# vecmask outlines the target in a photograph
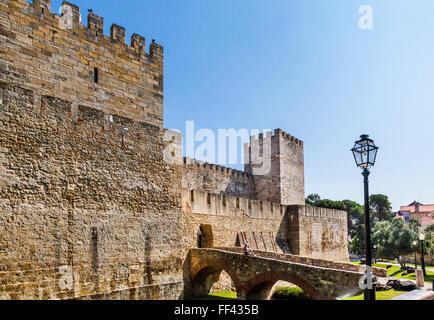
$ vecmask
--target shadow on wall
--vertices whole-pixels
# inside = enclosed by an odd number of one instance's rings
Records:
[[[290,237],[289,222],[290,216],[289,211],[289,207],[287,207],[283,217],[280,223],[278,231],[276,235],[276,240],[275,238],[276,243],[283,253],[289,254],[293,254],[294,252],[290,246],[289,235]]]
[[[186,299],[185,298],[187,294],[188,297],[188,293],[191,292],[192,285],[191,274],[191,265],[190,260],[191,254],[189,251],[183,262],[182,268],[183,272],[183,280],[184,286],[183,290],[178,298],[180,300]]]

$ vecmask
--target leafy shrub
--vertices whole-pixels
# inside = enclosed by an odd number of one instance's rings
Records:
[[[273,293],[272,298],[272,299],[281,300],[312,300],[311,297],[300,288],[298,287],[277,287]]]

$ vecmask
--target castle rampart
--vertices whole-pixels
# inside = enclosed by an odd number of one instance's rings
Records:
[[[50,95],[72,102],[75,109],[78,104],[85,104],[106,112],[150,123],[162,127],[163,123],[163,48],[152,40],[148,53],[145,52],[145,38],[133,33],[130,46],[125,43],[125,28],[112,24],[110,38],[103,34],[103,19],[90,11],[86,28],[80,21],[80,8],[64,0],[62,7],[63,15],[59,16],[51,12],[51,1],[36,0],[31,4],[24,0],[2,0],[0,4],[3,17],[0,21],[0,42],[2,55],[6,58],[0,63],[0,80],[13,82],[32,90],[39,96],[34,99],[37,105],[42,95]]]
[[[43,94],[39,108],[35,104],[34,91],[0,81],[0,294],[0,298],[9,299],[122,298],[177,299],[182,295],[182,268],[183,252],[179,224],[181,220],[181,168],[168,166],[163,160],[163,131],[160,127],[111,114],[79,104],[76,116],[72,112],[73,103]]]
[[[292,254],[336,261],[349,261],[347,242],[347,212],[338,210],[308,206],[288,206],[288,238],[290,250]]]
[[[189,190],[183,189],[183,199],[188,199],[185,204],[184,210],[190,212],[198,214],[204,214],[220,216],[237,217],[247,217],[253,219],[276,219],[280,221],[283,217],[286,211],[286,207],[279,204],[239,197],[229,196],[222,194],[215,194],[202,191]]]
[[[183,189],[192,190],[204,191],[216,194],[223,194],[247,198],[251,198],[253,183],[253,177],[245,172],[238,170],[213,164],[205,163],[194,159],[184,158],[183,179]]]
[[[213,246],[231,246],[240,245],[247,241],[253,249],[278,252],[284,252],[293,254],[344,262],[349,260],[347,246],[347,212],[338,210],[307,206],[287,206],[269,202],[200,191],[182,189],[182,204],[186,224],[192,229],[185,233],[192,235],[190,239],[189,246],[197,246],[195,236],[202,226],[206,224],[213,234]]]
[[[303,142],[279,129],[274,131],[251,137],[250,143],[245,145],[245,159],[246,163],[244,172],[187,158],[184,159],[183,168],[182,197],[184,213],[191,215],[189,219],[198,231],[201,225],[207,225],[211,228],[216,228],[219,235],[213,239],[226,239],[220,245],[233,246],[237,243],[249,242],[252,248],[284,252],[328,259],[336,261],[348,261],[347,238],[347,213],[343,211],[304,206],[304,173]],[[227,230],[222,230],[220,226],[226,226]],[[274,240],[269,241],[270,233]],[[267,236],[262,235],[263,230]]]

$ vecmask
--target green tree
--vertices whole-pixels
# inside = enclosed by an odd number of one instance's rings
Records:
[[[370,202],[371,218],[371,222],[375,223],[376,222],[380,221],[389,220],[393,218],[394,216],[391,204],[388,199],[388,196],[380,194],[372,194],[374,195],[370,195],[369,202]]]
[[[317,201],[315,205],[319,207],[333,209],[342,210],[346,210],[346,208],[343,202],[341,201],[335,201],[327,199],[322,199],[318,201]]]
[[[347,222],[348,224],[348,234],[349,242],[353,252],[359,252],[362,248],[364,241],[364,237],[363,233],[364,231],[363,224],[364,214],[363,207],[355,201],[348,200],[344,200],[343,203],[348,214],[348,218]]]
[[[308,205],[315,206],[317,202],[321,199],[319,195],[315,193],[308,195],[305,200],[306,205]]]
[[[434,255],[434,224],[429,226],[423,230],[423,232],[425,236],[424,246],[424,250],[428,256],[433,255]]]
[[[402,268],[406,267],[403,259],[405,255],[412,254],[414,249],[412,244],[418,237],[417,226],[412,222],[405,224],[402,219],[394,219],[392,220],[387,220],[381,221],[375,224],[372,230],[372,236],[373,244],[376,244],[378,249],[378,253],[383,256],[393,257],[399,262]]]
[[[419,234],[420,232],[421,225],[420,221],[416,218],[410,218],[410,219],[407,225],[415,234]]]
[[[427,226],[424,231],[425,232],[433,232],[434,234],[434,224],[430,224],[432,225]]]

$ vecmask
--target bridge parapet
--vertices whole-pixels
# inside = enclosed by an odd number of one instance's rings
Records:
[[[342,270],[365,273],[365,265],[357,265],[350,263],[332,261],[314,258],[295,255],[280,253],[269,252],[267,251],[253,250],[256,255],[261,257],[280,260],[297,263],[321,267],[322,267]],[[383,268],[374,267],[373,270],[374,275],[381,277],[386,277],[387,273],[387,270]],[[221,247],[216,249],[238,253],[243,253],[243,248],[239,247]]]

